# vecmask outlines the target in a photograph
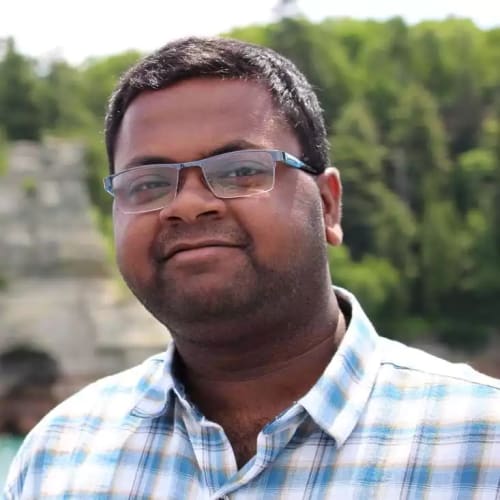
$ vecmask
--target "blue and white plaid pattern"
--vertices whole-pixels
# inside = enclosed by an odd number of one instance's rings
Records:
[[[263,429],[258,438],[256,456],[238,471],[230,444],[219,426],[205,419],[187,400],[181,386],[172,377],[173,345],[164,354],[151,358],[138,367],[95,383],[69,399],[48,415],[29,436],[12,467],[4,495],[6,499],[116,499],[300,499],[462,499],[500,499],[500,381],[481,375],[464,365],[453,365],[424,353],[378,336],[353,296],[337,289],[352,305],[352,317],[345,339],[321,378],[303,398]]]

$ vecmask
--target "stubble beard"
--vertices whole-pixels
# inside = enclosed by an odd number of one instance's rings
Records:
[[[299,323],[307,324],[311,314],[315,314],[326,284],[327,253],[322,224],[317,214],[310,214],[308,230],[299,235],[302,239],[296,250],[287,252],[287,262],[280,261],[269,265],[263,264],[255,254],[251,244],[242,250],[246,255],[246,264],[239,266],[228,280],[216,289],[207,290],[187,288],[183,283],[169,277],[158,262],[154,268],[153,276],[149,283],[138,283],[124,275],[129,288],[148,311],[171,331],[174,337],[188,338],[193,342],[205,343],[227,341],[227,337],[221,331],[231,327],[234,332],[232,340],[236,342],[246,335],[245,330],[272,329],[285,331],[287,323],[291,329]]]
[[[239,269],[232,280],[212,293],[191,293],[174,280],[169,280],[159,273],[151,285],[138,291],[131,286],[132,291],[150,313],[168,328],[174,338],[180,338],[196,343],[213,345],[243,342],[252,333],[260,330],[272,330],[276,336],[281,333],[286,341],[286,332],[309,322],[310,314],[317,310],[317,295],[322,293],[321,288],[325,281],[326,248],[319,241],[314,252],[303,253],[300,257],[281,264],[279,269],[270,268],[251,260],[251,264]],[[231,335],[229,339],[226,332],[229,328]]]
[[[276,314],[276,304],[285,298],[298,293],[297,286],[300,279],[292,270],[284,271],[263,265],[247,250],[246,265],[239,266],[226,281],[213,288],[206,290],[200,287],[188,287],[181,281],[169,278],[168,274],[157,268],[153,279],[149,285],[139,287],[132,283],[127,283],[132,291],[148,311],[172,331],[179,331],[196,326],[202,327],[212,323],[224,323],[235,319],[238,323],[246,320],[256,320],[265,310],[269,314]]]
[[[246,262],[244,266],[239,266],[225,282],[221,282],[215,287],[205,290],[201,287],[192,288],[186,288],[182,282],[170,278],[162,272],[156,273],[153,288],[155,296],[164,298],[155,305],[161,312],[165,323],[174,326],[182,327],[185,323],[203,323],[217,320],[222,321],[235,316],[245,316],[259,309],[265,301],[263,296],[259,295],[259,290],[269,297],[269,292],[264,291],[273,283],[267,282],[266,276],[273,282],[273,271],[259,264],[249,251],[246,251]]]

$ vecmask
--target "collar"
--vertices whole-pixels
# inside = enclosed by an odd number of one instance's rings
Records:
[[[176,384],[173,374],[173,369],[175,349],[173,341],[171,342],[166,350],[162,355],[158,355],[145,361],[146,371],[135,386],[134,395],[135,406],[133,408],[131,413],[135,416],[142,418],[156,418],[163,414],[168,404],[169,397]]]
[[[381,363],[378,345],[379,338],[374,328],[354,296],[344,289],[334,287],[335,294],[349,304],[351,308],[351,319],[343,339],[337,351],[321,376],[309,392],[298,401],[298,405],[302,406],[321,429],[335,439],[338,447],[342,446],[358,422],[371,392]]]

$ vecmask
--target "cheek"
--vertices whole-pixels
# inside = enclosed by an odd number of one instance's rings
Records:
[[[152,214],[134,215],[126,215],[115,211],[113,220],[114,224],[114,233],[116,254],[118,264],[122,273],[128,275],[133,274],[149,263],[152,242],[156,231],[156,219]]]
[[[290,196],[277,203],[271,199],[258,201],[245,213],[252,214],[246,216],[244,224],[253,239],[255,254],[263,261],[272,262],[276,265],[287,262],[301,246],[301,241],[306,238],[324,238],[324,235],[319,234],[318,220],[321,225],[321,218],[316,200],[310,197],[300,196]]]
[[[129,237],[127,236],[132,225],[130,219],[130,217],[120,213],[121,212],[114,211],[113,218],[114,241],[115,245],[115,251],[119,265],[123,257],[124,251],[127,247],[126,241]]]
[[[115,246],[117,251],[118,251],[122,248],[124,240],[127,236],[127,234],[132,227],[133,229],[134,218],[133,216],[127,215],[122,213],[117,210],[113,210],[113,226]]]

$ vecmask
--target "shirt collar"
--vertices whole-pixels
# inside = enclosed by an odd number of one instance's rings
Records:
[[[374,328],[354,296],[344,289],[334,287],[335,293],[351,306],[351,319],[344,337],[337,351],[320,378],[305,396],[298,401],[322,430],[334,438],[339,448],[344,443],[358,422],[371,393],[380,364],[380,354],[378,348],[378,336]]]
[[[172,341],[163,355],[151,358],[144,363],[148,368],[139,380],[135,388],[135,405],[132,411],[133,415],[144,418],[154,418],[163,414],[167,405],[169,396],[175,385],[173,374],[174,353],[175,353],[174,343]]]

